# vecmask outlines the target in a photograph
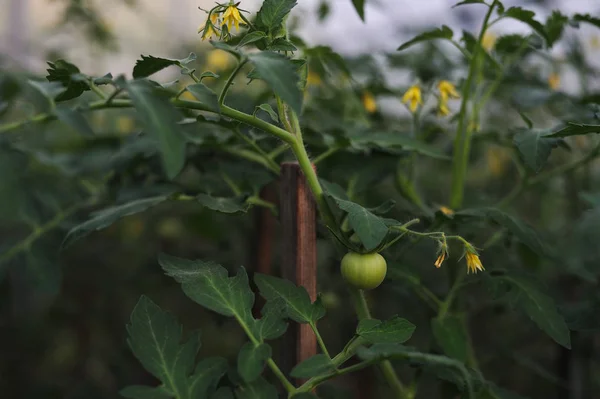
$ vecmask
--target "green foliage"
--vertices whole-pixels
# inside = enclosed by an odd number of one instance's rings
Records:
[[[238,372],[245,382],[249,383],[257,379],[262,373],[265,361],[270,358],[272,352],[271,347],[267,344],[262,343],[257,345],[251,342],[247,342],[241,349],[238,355]]]
[[[265,81],[278,96],[292,107],[295,112],[300,113],[302,105],[302,94],[298,86],[299,78],[294,64],[282,55],[272,52],[262,52],[254,54],[249,54],[248,57],[254,66],[257,76],[261,79]]]
[[[225,359],[219,358],[207,358],[199,362],[194,369],[195,357],[200,346],[200,334],[195,334],[184,344],[180,343],[182,335],[181,327],[173,315],[163,311],[147,297],[142,296],[133,311],[131,317],[131,321],[128,327],[129,337],[128,342],[134,354],[147,370],[162,382],[162,386],[158,388],[136,386],[127,388],[122,392],[123,396],[131,398],[154,397],[159,398],[166,397],[180,399],[205,397],[211,393],[215,384],[225,374],[227,365]]]
[[[264,28],[266,32],[272,33],[279,29],[284,19],[292,9],[297,4],[297,0],[265,0],[262,5],[256,17],[258,29]]]
[[[518,150],[520,155],[527,166],[536,173],[542,169],[546,163],[553,149],[559,145],[559,140],[551,137],[550,136],[547,131],[530,129],[532,130],[522,130],[514,136],[514,143]]]
[[[268,301],[274,301],[281,300],[285,307],[285,315],[289,318],[296,322],[314,324],[325,315],[325,310],[319,299],[312,303],[306,290],[303,286],[298,287],[289,281],[275,277],[261,274],[256,274],[254,280],[260,291],[260,294]]]
[[[152,56],[142,56],[141,60],[136,61],[136,64],[133,70],[133,75],[134,79],[145,78],[170,66],[176,65],[182,67],[187,64],[196,60],[196,56],[194,53],[190,53],[190,55],[184,59],[178,60],[161,58]]]
[[[48,61],[49,69],[47,69],[48,74],[46,77],[49,82],[59,82],[66,90],[56,96],[55,99],[58,102],[73,99],[79,97],[85,91],[89,90],[89,86],[84,82],[77,78],[80,74],[79,68],[65,60],[59,59],[53,63]]]
[[[335,366],[332,361],[329,357],[323,354],[317,354],[307,359],[295,366],[291,373],[292,376],[298,378],[308,378],[313,377],[332,372],[335,370]]]
[[[441,39],[452,40],[453,32],[448,26],[444,25],[440,28],[437,28],[420,34],[416,36],[412,39],[402,44],[397,50],[401,51],[410,47],[415,44],[423,42],[432,40]]]
[[[536,280],[526,275],[512,273],[495,276],[491,279],[492,287],[497,292],[504,292],[506,300],[513,306],[515,306],[524,311],[536,324],[539,328],[545,332],[558,343],[567,348],[571,349],[570,333],[565,320],[559,312],[552,298],[544,293]]]
[[[186,88],[196,99],[202,103],[206,104],[208,110],[213,112],[220,113],[220,107],[217,95],[212,90],[202,83],[195,83],[197,84],[190,85]]]
[[[365,14],[364,10],[365,6],[365,0],[352,0],[352,3],[360,18],[364,21],[365,19]]]
[[[381,321],[374,319],[365,319],[360,321],[357,328],[356,334],[372,344],[387,343],[402,343],[411,338],[416,326],[405,319],[395,316],[389,320]]]
[[[168,177],[172,179],[176,177],[184,166],[185,160],[185,140],[177,123],[182,119],[180,113],[164,98],[159,93],[156,87],[148,81],[140,80],[127,83],[127,90],[133,104],[139,114],[140,121],[149,135],[153,138],[160,152],[164,168]]]
[[[466,364],[468,357],[468,343],[469,339],[468,334],[465,328],[464,322],[461,317],[453,315],[447,315],[443,316],[439,316],[431,320],[431,324],[432,332],[436,342],[442,349],[445,354]]]

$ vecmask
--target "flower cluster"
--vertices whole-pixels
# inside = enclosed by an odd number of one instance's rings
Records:
[[[448,107],[448,100],[451,98],[461,98],[455,87],[452,83],[446,80],[441,80],[438,84],[439,97],[438,106],[438,116],[446,116],[450,114],[450,111]]]
[[[450,114],[448,103],[449,99],[456,98],[461,98],[455,87],[452,83],[446,80],[442,80],[438,83],[437,88],[439,93],[438,98],[438,103],[437,107],[439,116],[446,116]],[[423,105],[422,91],[418,84],[414,84],[405,92],[402,98],[402,102],[408,105],[409,110],[413,113],[417,112],[418,107]]]
[[[216,36],[226,40],[230,38],[230,33],[234,25],[237,30],[239,30],[240,23],[246,23],[244,17],[242,16],[238,7],[240,3],[234,3],[231,1],[228,5],[219,4],[208,12],[208,17],[205,23],[198,28],[198,33],[202,33],[201,40],[209,39],[213,36]]]
[[[467,266],[467,274],[474,273],[485,270],[479,257],[477,250],[469,243],[460,237],[458,236],[447,236],[442,235],[441,239],[438,241],[439,245],[436,259],[433,265],[437,268],[440,268],[445,260],[449,257],[449,250],[446,238],[454,238],[462,241],[464,248],[464,253],[463,257],[465,257]]]

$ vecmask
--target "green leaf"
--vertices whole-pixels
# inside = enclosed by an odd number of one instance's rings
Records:
[[[411,338],[416,326],[405,319],[395,316],[390,319],[385,321],[381,321],[374,319],[365,319],[360,321],[357,328],[356,334],[362,337],[371,343],[402,343]]]
[[[261,31],[254,31],[244,36],[237,45],[238,48],[261,40],[267,37],[266,33]]]
[[[278,38],[269,44],[268,49],[272,51],[285,51],[290,52],[297,51],[297,47],[291,42],[283,38]]]
[[[142,212],[167,200],[168,196],[158,196],[149,198],[137,200],[131,202],[97,211],[91,214],[91,219],[71,229],[63,241],[62,248],[66,248],[76,241],[92,232],[106,228],[121,218],[127,216]]]
[[[259,77],[267,83],[277,96],[278,95],[285,102],[300,116],[302,105],[302,94],[298,86],[299,77],[295,66],[289,59],[282,55],[274,52],[263,51],[259,53],[249,54],[248,57],[253,64]]]
[[[399,47],[396,51],[401,51],[421,42],[439,39],[444,39],[451,40],[453,36],[453,32],[448,26],[444,25],[440,28],[437,28],[420,34],[416,36],[412,39],[406,42]]]
[[[202,81],[203,79],[208,77],[217,79],[217,78],[221,77],[219,75],[214,73],[210,71],[205,71],[200,75],[199,80]]]
[[[328,195],[334,200],[337,206],[348,214],[348,221],[350,225],[355,232],[367,251],[377,248],[387,235],[388,231],[388,227],[382,218],[379,217],[360,205],[350,201],[343,200],[339,198]]]
[[[161,387],[154,387],[134,385],[133,386],[129,386],[123,389],[118,393],[125,398],[136,399],[169,399],[173,397],[165,388]]]
[[[209,398],[212,399],[234,399],[234,395],[232,390],[228,387],[221,387]]]
[[[296,0],[265,0],[257,14],[256,19],[257,25],[269,32],[273,32],[279,28],[287,14],[296,6],[297,2]]]
[[[206,194],[198,194],[195,198],[196,201],[205,207],[212,210],[224,213],[229,213],[246,212],[250,206],[246,202],[246,196],[242,196],[230,198],[226,197],[214,197],[210,195]]]
[[[148,81],[140,80],[127,83],[127,87],[129,95],[139,115],[141,121],[147,132],[155,141],[161,154],[162,161],[168,177],[172,179],[176,177],[183,167],[185,162],[185,139],[177,123],[181,119],[181,114],[172,106],[168,100],[160,96],[155,92],[155,88]]]
[[[218,382],[226,373],[228,369],[228,365],[226,359],[219,357],[208,357],[210,358],[205,358],[198,362],[193,374],[188,379],[188,390],[190,399],[205,398],[214,388]]]
[[[453,315],[447,315],[441,318],[437,317],[431,320],[432,333],[437,343],[442,349],[445,354],[462,362],[466,362],[468,357],[468,336],[461,318]]]
[[[83,115],[79,112],[66,107],[61,106],[56,108],[54,112],[59,120],[84,136],[91,137],[95,136],[94,132],[89,124]]]
[[[574,21],[579,22],[583,22],[591,24],[599,28],[600,28],[600,18],[592,16],[593,15],[587,14],[574,14],[573,19]]]
[[[534,19],[535,15],[535,12],[518,7],[511,7],[505,11],[502,16],[518,20],[528,25],[536,32],[546,40],[549,45],[549,40],[543,25],[538,21]]]
[[[335,371],[336,368],[331,359],[327,356],[323,354],[317,354],[303,361],[297,365],[293,368],[290,374],[292,377],[299,378],[308,378],[328,373]]]
[[[364,11],[365,5],[365,0],[352,0],[352,3],[356,11],[363,22],[365,21],[365,15]]]
[[[259,340],[269,340],[278,338],[284,334],[287,329],[288,324],[285,320],[287,312],[286,311],[286,302],[282,299],[271,299],[263,307],[261,311],[261,318],[254,323],[253,328],[253,332]]]
[[[577,135],[581,135],[591,133],[600,133],[600,125],[580,124],[568,122],[566,126],[555,132],[549,134],[543,137],[562,138]]]
[[[373,345],[368,348],[366,347],[359,347],[356,353],[358,357],[362,360],[368,361],[378,359],[384,359],[389,358],[396,355],[402,355],[416,352],[411,348],[400,344],[386,343],[382,343]]]
[[[67,89],[59,82],[48,82],[29,80],[28,83],[47,98],[49,103],[53,104],[55,98]]]
[[[245,382],[249,383],[257,379],[262,373],[266,360],[270,358],[272,354],[271,347],[267,344],[262,343],[258,345],[248,341],[241,349],[238,355],[238,362],[237,366],[238,372]]]
[[[511,273],[494,276],[492,281],[499,285],[497,288],[508,288],[507,297],[512,306],[515,306],[521,309],[534,321],[539,328],[545,332],[558,343],[566,348],[570,349],[570,333],[566,323],[563,317],[557,310],[557,308],[552,298],[544,293],[536,280],[524,274]]]
[[[223,315],[235,317],[240,322],[246,323],[252,320],[251,309],[254,302],[254,295],[250,289],[245,269],[241,267],[236,277],[229,277],[226,269],[212,261],[188,260],[173,257],[162,253],[157,260],[166,273],[180,283],[185,294],[197,303],[213,311]]]
[[[437,159],[448,160],[452,158],[442,152],[436,147],[428,144],[421,141],[396,132],[373,132],[375,133],[350,135],[348,138],[350,139],[353,146],[361,146],[367,144],[375,145],[383,150],[399,148],[408,151],[414,151],[420,154],[432,157]]]
[[[458,7],[463,5],[474,4],[482,4],[487,5],[484,0],[464,0],[460,2],[451,7],[453,8]]]
[[[551,47],[555,42],[559,40],[563,33],[565,25],[569,22],[569,18],[558,11],[554,10],[551,15],[547,18],[545,26],[546,35],[546,39],[549,47]]]
[[[46,63],[51,67],[47,70],[48,74],[45,78],[50,82],[59,82],[67,89],[55,97],[56,102],[64,101],[79,97],[84,91],[90,90],[87,83],[78,79],[73,79],[73,76],[81,73],[78,67],[64,60],[61,59],[54,62],[55,63],[50,62]]]
[[[540,256],[548,256],[550,251],[546,244],[545,244],[534,229],[530,225],[523,221],[515,218],[495,208],[474,208],[460,211],[455,213],[455,217],[460,216],[481,217],[488,218],[505,228],[517,237],[521,241]]]
[[[319,300],[312,303],[308,294],[304,287],[297,287],[290,281],[258,273],[254,275],[254,280],[259,289],[260,293],[267,301],[280,300],[284,300],[286,314],[289,318],[299,323],[314,323],[325,315],[325,310]]]
[[[265,103],[260,105],[256,107],[255,112],[256,113],[259,109],[264,111],[270,116],[271,120],[272,120],[277,123],[279,122],[279,119],[277,114],[270,105]]]
[[[260,378],[254,381],[253,383],[241,386],[236,389],[236,399],[278,399],[277,389],[272,385],[267,382],[264,378],[260,377]]]
[[[170,395],[180,399],[205,396],[210,385],[219,380],[226,370],[226,361],[221,358],[206,359],[200,362],[191,376],[195,358],[200,346],[199,333],[194,334],[185,344],[180,345],[182,329],[172,314],[163,311],[147,297],[142,296],[133,310],[130,323],[127,327],[129,335],[128,342],[134,354],[146,369],[163,383],[164,388]],[[142,388],[136,388],[137,393]]]
[[[234,56],[239,60],[242,56],[242,54],[237,48],[230,45],[226,43],[220,41],[216,41],[210,40],[210,44],[215,48],[226,51],[227,52]]]
[[[168,59],[151,56],[141,56],[141,60],[137,60],[133,72],[133,78],[135,79],[147,77],[168,67],[173,65],[182,66],[196,60],[196,54],[191,53],[187,58],[179,60],[175,59]]]
[[[513,141],[518,150],[521,157],[527,166],[535,172],[539,172],[546,163],[552,151],[552,149],[558,147],[558,140],[553,138],[548,138],[545,131],[534,129],[529,130],[521,129],[519,130],[521,131],[514,136]]]
[[[220,106],[218,100],[217,94],[205,85],[202,83],[197,83],[192,85],[187,86],[187,90],[200,102],[208,106],[209,110],[220,114]]]

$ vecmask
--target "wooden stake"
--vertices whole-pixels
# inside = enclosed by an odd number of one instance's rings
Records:
[[[317,296],[316,255],[316,204],[302,172],[297,162],[286,162],[281,165],[280,206],[280,215],[282,227],[282,277],[292,281],[297,285],[305,287],[312,301],[315,301]],[[308,324],[301,324],[289,329],[284,338],[281,363],[284,372],[289,373],[295,365],[317,353],[317,344],[316,337]]]

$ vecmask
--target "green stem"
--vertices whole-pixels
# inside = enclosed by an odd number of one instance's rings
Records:
[[[218,99],[219,105],[223,104],[228,91],[234,80],[236,76],[246,63],[248,59],[242,59],[238,64],[237,66],[232,72],[225,84],[220,94]]]
[[[235,134],[251,146],[260,156],[263,160],[264,164],[278,175],[280,174],[280,167],[256,142],[237,130],[235,130]]]
[[[317,341],[324,355],[325,354],[328,358],[332,358],[331,357],[322,338],[315,323],[311,321],[310,326],[314,333],[317,339]]]
[[[97,200],[97,198],[93,197],[82,202],[75,204],[68,208],[57,213],[54,217],[44,224],[40,226],[36,226],[30,234],[22,240],[0,255],[0,264],[11,259],[15,256],[31,247],[32,244],[45,234],[59,226],[64,220],[83,208],[94,204]]]
[[[99,88],[94,84],[92,80],[91,79],[88,83],[89,88],[100,98],[104,100],[106,100],[106,94]]]
[[[289,394],[292,394],[296,392],[296,389],[285,376],[270,356],[267,360],[267,364],[273,373],[280,381]],[[243,319],[236,314],[234,316],[239,324],[242,328],[252,343],[256,346],[260,345],[260,341],[256,339],[254,335],[247,324],[243,320]]]
[[[474,77],[476,75],[482,40],[487,28],[488,22],[497,2],[494,0],[487,11],[478,40],[478,44],[473,51],[468,74],[463,91],[456,136],[454,143],[454,152],[452,174],[452,182],[450,204],[451,209],[460,209],[463,200],[465,180],[469,157],[472,129],[465,128],[465,123],[467,108]]]
[[[246,199],[247,203],[263,207],[268,209],[276,216],[278,215],[278,211],[276,205],[257,196],[252,196]]]
[[[332,147],[323,152],[313,159],[313,164],[317,164],[339,151],[341,149],[338,147]]]
[[[258,154],[252,151],[245,149],[230,148],[224,147],[220,147],[220,149],[227,153],[234,155],[252,162],[254,162],[262,165],[266,168],[270,170],[277,175],[279,175],[280,169],[278,165],[274,165],[270,162],[267,162],[265,158]]]

